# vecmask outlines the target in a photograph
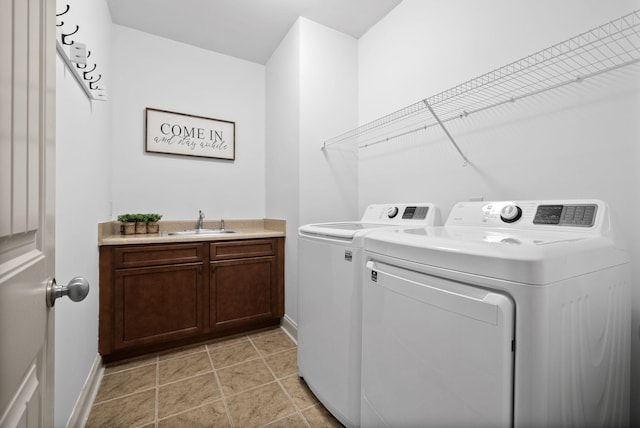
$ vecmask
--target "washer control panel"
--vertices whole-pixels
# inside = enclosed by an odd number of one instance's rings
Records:
[[[502,208],[500,212],[500,216],[501,220],[507,223],[512,223],[520,219],[522,215],[522,209],[516,205],[512,204],[507,204]]]
[[[426,218],[428,211],[428,206],[406,206],[402,215],[402,219],[411,219],[422,220]]]
[[[601,200],[548,200],[538,201],[534,200],[479,202],[481,201],[461,202],[453,207],[445,225],[476,226],[521,229],[541,228],[554,229],[564,228],[577,229],[587,229],[591,231],[604,227],[608,215],[606,204]]]
[[[593,204],[588,204],[584,205],[542,205],[538,206],[535,216],[533,220],[533,224],[555,225],[568,226],[590,227],[594,225],[595,216],[597,211],[597,205]]]
[[[433,203],[398,203],[396,204],[373,204],[368,206],[361,220],[363,222],[399,225],[412,224],[429,226],[442,225],[439,210]]]
[[[404,220],[422,220],[426,219],[429,208],[428,206],[405,206],[403,210],[401,218]],[[390,219],[396,218],[400,212],[400,208],[397,206],[390,206],[387,210],[387,217]]]

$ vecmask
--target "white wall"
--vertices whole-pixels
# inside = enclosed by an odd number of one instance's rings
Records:
[[[159,37],[117,25],[113,25],[112,52],[114,69],[110,94],[113,116],[113,137],[111,145],[113,160],[112,180],[113,216],[127,212],[157,212],[163,214],[165,220],[186,219],[197,218],[198,210],[204,211],[207,219],[232,218],[263,218],[265,211],[265,70],[264,66]],[[144,112],[147,107],[232,121],[236,124],[236,161],[150,153],[144,153]]]
[[[637,65],[591,80],[448,123],[449,130],[472,163],[464,168],[460,157],[441,130],[437,128],[362,150],[360,154],[359,205],[361,210],[369,203],[390,200],[426,200],[440,204],[445,218],[454,202],[482,196],[484,200],[598,198],[608,202],[613,210],[615,227],[627,237],[633,260],[634,284],[632,339],[632,412],[636,422],[640,424],[640,288],[640,244],[630,237],[640,235],[640,227],[635,219],[640,203],[638,196],[638,173],[640,129],[640,69]],[[405,0],[359,40],[359,120],[362,124],[507,64],[637,9],[640,3],[636,0],[609,2],[575,0],[565,1],[515,2],[507,0],[475,1]]]
[[[56,268],[60,283],[81,274],[97,285],[96,224],[124,212],[160,212],[168,219],[195,218],[200,208],[210,217],[270,217],[287,218],[286,315],[297,320],[297,226],[311,222],[357,218],[368,203],[424,200],[439,203],[445,215],[455,201],[481,196],[486,199],[595,197],[609,201],[616,215],[616,225],[636,237],[640,231],[631,214],[640,210],[636,194],[640,103],[635,75],[624,71],[597,82],[589,82],[471,117],[449,127],[473,164],[465,168],[451,145],[436,128],[395,144],[360,150],[358,163],[352,146],[337,145],[320,152],[321,141],[565,39],[639,7],[637,1],[568,0],[563,2],[462,1],[406,0],[358,41],[305,19],[298,20],[265,67],[115,25],[109,28],[105,0],[78,1],[77,10],[83,10],[82,23],[96,40],[86,40],[104,58],[110,102],[90,102],[58,63],[57,245]],[[236,121],[236,162],[144,153],[144,107],[157,108]],[[63,300],[56,304],[56,426],[64,426],[97,351],[97,290],[95,286],[86,302],[76,305]],[[640,361],[640,292],[634,290],[633,361]],[[633,400],[640,401],[640,370],[634,370]],[[636,283],[640,243],[631,242]]]
[[[299,223],[299,176],[300,95],[300,24],[297,20],[266,64],[266,154],[265,158],[266,170],[266,217],[287,219],[287,225],[285,245],[285,314],[292,320],[297,320],[297,230]]]
[[[61,61],[57,59],[56,254],[56,276],[59,283],[65,283],[78,274],[87,277],[93,288],[83,303],[72,303],[66,298],[56,303],[55,408],[55,426],[65,426],[97,355],[98,309],[98,266],[97,223],[114,219],[119,212],[160,212],[168,219],[196,219],[198,208],[206,212],[208,218],[230,217],[241,218],[263,217],[265,209],[264,163],[264,116],[265,108],[264,67],[117,26],[112,26],[105,0],[74,2],[66,19],[81,27],[76,40],[86,43],[104,75],[109,97],[107,102],[89,101]],[[144,110],[146,106],[236,121],[236,162],[147,154],[143,150],[144,126]]]
[[[266,64],[267,84],[267,199],[266,204],[267,216],[287,218],[285,294],[285,313],[293,322],[297,322],[297,228],[306,223],[351,219],[357,217],[357,155],[355,150],[339,148],[324,152],[320,150],[323,140],[355,126],[357,122],[357,41],[353,38],[304,18],[299,18]]]
[[[357,84],[358,78],[357,39],[304,18],[299,18],[301,28],[300,35],[300,187],[300,224],[331,221],[341,221],[357,218],[357,186],[358,170],[357,153],[353,147],[331,147],[321,152],[322,141],[357,126]]]
[[[56,278],[59,284],[65,284],[75,276],[83,276],[89,280],[91,287],[88,297],[80,303],[74,303],[66,298],[57,300],[55,307],[55,427],[65,427],[97,354],[98,310],[98,266],[97,223],[110,219],[109,196],[111,192],[110,176],[111,112],[109,103],[88,100],[83,91],[65,67],[64,62],[56,56],[56,262]],[[110,41],[111,19],[105,0],[84,0],[71,3],[71,11],[64,17],[68,22],[81,26],[74,40],[86,43],[103,76],[102,81],[109,85],[111,74]],[[65,2],[58,2],[57,8],[60,12],[64,10]]]

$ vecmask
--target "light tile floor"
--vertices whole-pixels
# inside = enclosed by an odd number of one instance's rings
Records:
[[[341,427],[340,423],[321,405],[298,376],[296,344],[280,329],[274,328],[166,353],[152,355],[134,360],[107,366],[86,426],[87,428],[152,427],[233,427],[237,428],[254,427]]]

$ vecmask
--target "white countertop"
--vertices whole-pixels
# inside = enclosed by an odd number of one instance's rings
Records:
[[[116,221],[98,223],[98,246],[115,245],[169,243],[250,239],[278,237],[285,237],[286,221],[278,219],[242,219],[238,220],[230,219],[225,219],[225,228],[236,233],[219,234],[183,235],[168,235],[169,232],[195,229],[195,221],[159,221],[160,233],[124,235],[120,234],[120,223]],[[204,221],[203,228],[216,229],[220,227],[219,220]]]

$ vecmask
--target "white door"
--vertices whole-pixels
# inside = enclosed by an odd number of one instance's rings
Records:
[[[54,236],[55,90],[55,0],[0,0],[0,427],[53,427],[53,310],[48,310],[45,298],[45,286],[48,279],[53,277],[54,265]]]

